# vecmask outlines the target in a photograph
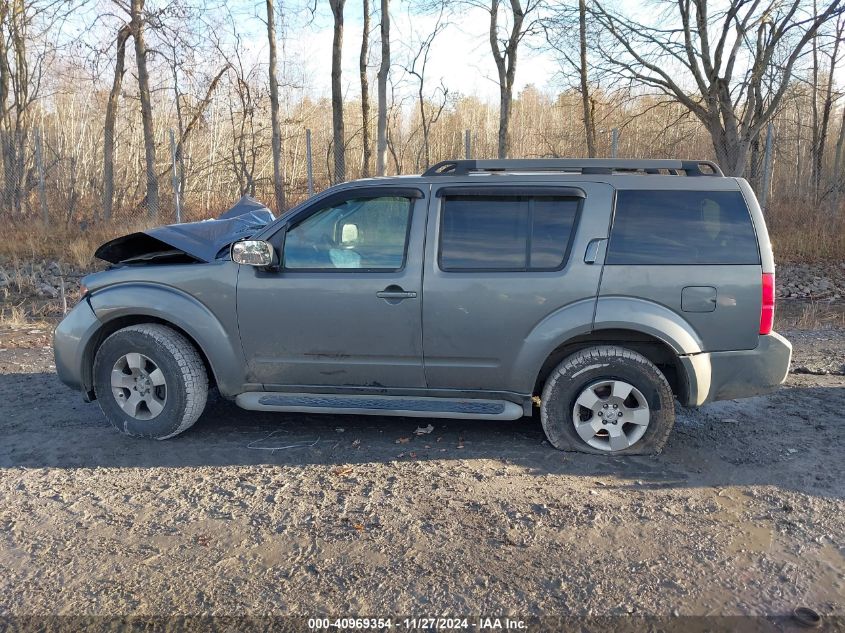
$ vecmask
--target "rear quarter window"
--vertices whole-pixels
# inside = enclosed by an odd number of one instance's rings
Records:
[[[741,192],[624,190],[618,193],[606,264],[611,265],[748,265],[761,263],[756,236],[746,204]]]

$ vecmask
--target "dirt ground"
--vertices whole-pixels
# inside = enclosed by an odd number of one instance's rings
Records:
[[[186,435],[163,443],[128,438],[111,429],[99,410],[59,383],[53,369],[49,329],[0,330],[0,616],[35,614],[94,615],[144,614],[455,615],[779,615],[803,604],[826,618],[845,615],[845,364],[845,329],[784,330],[795,346],[794,370],[784,388],[773,395],[682,410],[665,452],[659,457],[604,458],[556,452],[544,440],[538,419],[497,422],[247,413],[227,404],[217,405]],[[431,433],[414,434],[431,423]]]

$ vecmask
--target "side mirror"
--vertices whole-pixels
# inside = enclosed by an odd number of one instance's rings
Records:
[[[270,267],[274,265],[275,255],[274,247],[268,242],[261,240],[243,240],[232,244],[231,251],[231,257],[233,262],[240,264],[258,267]]]

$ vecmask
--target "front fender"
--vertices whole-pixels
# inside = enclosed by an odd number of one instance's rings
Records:
[[[139,282],[126,282],[107,287],[92,293],[89,302],[98,320],[105,325],[117,319],[128,317],[150,317],[172,324],[183,331],[194,340],[207,359],[215,378],[219,390],[223,396],[233,396],[243,391],[244,373],[244,363],[243,354],[237,334],[237,325],[233,310],[225,324],[205,305],[194,297],[178,289],[158,284]]]

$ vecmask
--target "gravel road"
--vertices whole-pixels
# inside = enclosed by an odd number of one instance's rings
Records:
[[[774,395],[683,410],[663,456],[607,458],[556,452],[544,441],[538,420],[493,422],[247,413],[226,404],[217,405],[186,436],[160,443],[127,438],[112,430],[95,404],[85,404],[55,378],[47,330],[0,330],[0,616],[32,614],[421,614],[542,614],[781,615],[802,604],[826,616],[845,616],[845,422],[845,329],[784,332],[795,344],[795,368],[784,388]],[[431,433],[414,434],[431,422]]]

